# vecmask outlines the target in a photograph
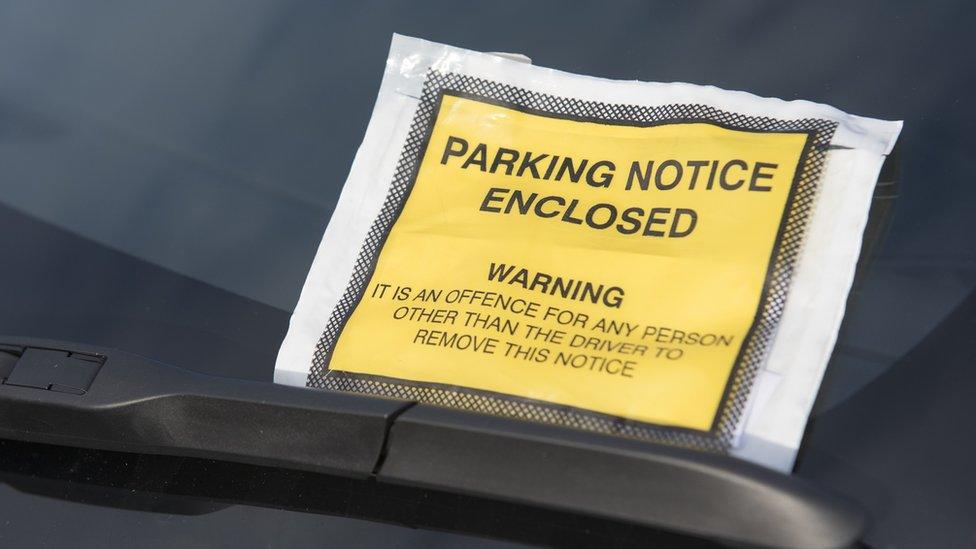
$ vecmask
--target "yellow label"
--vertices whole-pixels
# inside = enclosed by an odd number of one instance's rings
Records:
[[[577,408],[648,423],[706,431],[711,428],[742,346],[757,316],[774,249],[809,133],[744,131],[704,122],[675,122],[646,126],[603,123],[555,116],[447,93],[441,98],[412,188],[376,259],[375,270],[333,349],[329,370],[404,380],[418,385],[457,386]]]

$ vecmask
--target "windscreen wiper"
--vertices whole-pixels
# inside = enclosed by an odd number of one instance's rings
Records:
[[[358,476],[372,475],[383,446],[390,420],[409,404],[391,399],[358,397],[346,394],[323,394],[301,388],[207,375],[169,366],[131,354],[57,342],[0,338],[0,436],[21,440],[127,452],[213,458],[262,465]]]
[[[794,476],[781,474],[734,458],[554,426],[471,413],[389,398],[313,390],[200,374],[120,351],[53,341],[0,336],[0,438],[115,451],[205,458],[365,478],[467,494],[688,533],[703,537],[761,545],[805,547],[846,546],[856,542],[865,526],[865,515],[857,505]]]

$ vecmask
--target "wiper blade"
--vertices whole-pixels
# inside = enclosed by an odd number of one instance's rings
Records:
[[[170,366],[124,352],[50,341],[4,338],[0,340],[0,365],[7,364],[9,372],[0,371],[0,436],[20,440],[130,452],[204,457],[262,465],[358,476],[371,476],[380,455],[390,420],[410,403],[385,398],[366,398],[338,393],[327,395],[299,388],[202,374]]]
[[[863,530],[866,517],[857,505],[792,476],[781,474],[737,459],[634,440],[372,396],[312,390],[199,374],[119,351],[41,340],[0,336],[0,438],[130,452],[206,458],[359,477],[373,476],[382,482],[420,486],[627,522],[718,539],[762,545],[804,547],[841,547],[855,543]]]

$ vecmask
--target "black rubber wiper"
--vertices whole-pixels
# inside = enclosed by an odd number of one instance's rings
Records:
[[[860,507],[798,478],[727,457],[545,425],[440,408],[393,399],[312,390],[199,374],[119,351],[43,340],[0,336],[0,438],[137,453],[198,457],[359,477],[375,476],[380,482],[413,485],[633,523],[720,540],[769,546],[842,547],[857,542],[866,521]]]
[[[0,337],[0,436],[13,439],[127,452],[213,458],[254,464],[357,476],[371,476],[381,454],[390,420],[410,403],[384,398],[366,398],[345,394],[323,394],[295,387],[206,375],[166,365],[124,352],[49,341]]]

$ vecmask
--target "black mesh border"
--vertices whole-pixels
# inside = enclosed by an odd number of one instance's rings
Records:
[[[611,434],[616,434],[716,452],[727,451],[743,413],[752,384],[771,343],[783,311],[795,263],[800,251],[808,220],[814,204],[827,148],[837,125],[834,121],[813,118],[784,120],[733,113],[698,104],[683,104],[652,107],[603,103],[544,94],[470,76],[433,70],[428,72],[421,97],[385,201],[364,242],[347,288],[338,302],[317,345],[306,385],[314,388],[381,395]],[[599,123],[644,126],[672,123],[710,123],[731,129],[764,132],[808,133],[808,139],[799,164],[773,250],[757,314],[735,363],[710,431],[655,425],[571,407],[481,390],[330,370],[329,365],[334,345],[366,289],[382,247],[413,186],[444,93],[460,95],[521,110]]]

